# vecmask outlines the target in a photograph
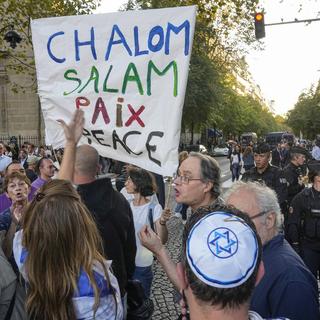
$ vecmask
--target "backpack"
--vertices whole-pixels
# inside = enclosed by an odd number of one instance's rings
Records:
[[[146,297],[144,290],[140,281],[138,280],[128,280],[127,289],[127,304],[128,308],[127,311],[127,320],[150,320],[154,311],[154,305],[151,299]]]

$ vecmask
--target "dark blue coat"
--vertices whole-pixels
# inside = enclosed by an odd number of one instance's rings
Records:
[[[317,282],[313,275],[307,268],[301,259],[291,247],[281,234],[279,234],[263,246],[263,261],[265,269],[265,275],[255,289],[251,301],[250,309],[260,314],[263,318],[286,317],[292,320],[320,320]]]

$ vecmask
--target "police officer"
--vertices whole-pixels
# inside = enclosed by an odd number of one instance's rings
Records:
[[[290,151],[290,163],[284,168],[283,172],[288,184],[288,196],[287,201],[290,206],[292,198],[305,188],[302,177],[306,174],[306,169],[305,165],[307,154],[306,148],[298,147],[293,147]]]
[[[262,143],[257,145],[254,149],[254,155],[255,167],[252,168],[244,173],[241,180],[244,181],[257,181],[264,182],[265,184],[276,192],[278,199],[282,212],[286,211],[287,186],[287,182],[283,175],[283,172],[277,167],[273,166],[269,163],[271,156],[271,152],[270,147],[267,143]]]
[[[286,234],[287,238],[295,250],[300,253],[305,263],[313,274],[317,277],[317,273],[320,269],[320,161],[314,161],[308,163],[309,172],[308,174],[309,180],[312,184],[312,187],[306,188],[295,196],[292,201],[289,211],[287,223],[287,230]]]

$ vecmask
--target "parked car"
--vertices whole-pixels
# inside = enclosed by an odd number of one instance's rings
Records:
[[[207,154],[208,153],[207,148],[203,145],[200,144],[199,147],[199,152],[203,154]]]
[[[213,149],[213,156],[227,156],[229,151],[229,150],[228,146],[224,144],[225,145],[219,145]]]
[[[203,145],[199,144],[199,145],[197,144],[195,145],[187,145],[184,147],[184,151],[185,150],[189,152],[199,152],[203,154],[207,154],[208,152],[207,153],[207,148]]]

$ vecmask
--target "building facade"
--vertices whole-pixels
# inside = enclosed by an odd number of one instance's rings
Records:
[[[14,59],[9,57],[11,53],[7,54],[3,50],[0,59],[0,140],[8,140],[11,136],[22,137],[26,140],[30,139],[34,142],[39,143],[43,143],[43,123],[39,101],[36,91],[35,79],[32,70],[30,74],[19,74],[13,71],[10,66]]]

